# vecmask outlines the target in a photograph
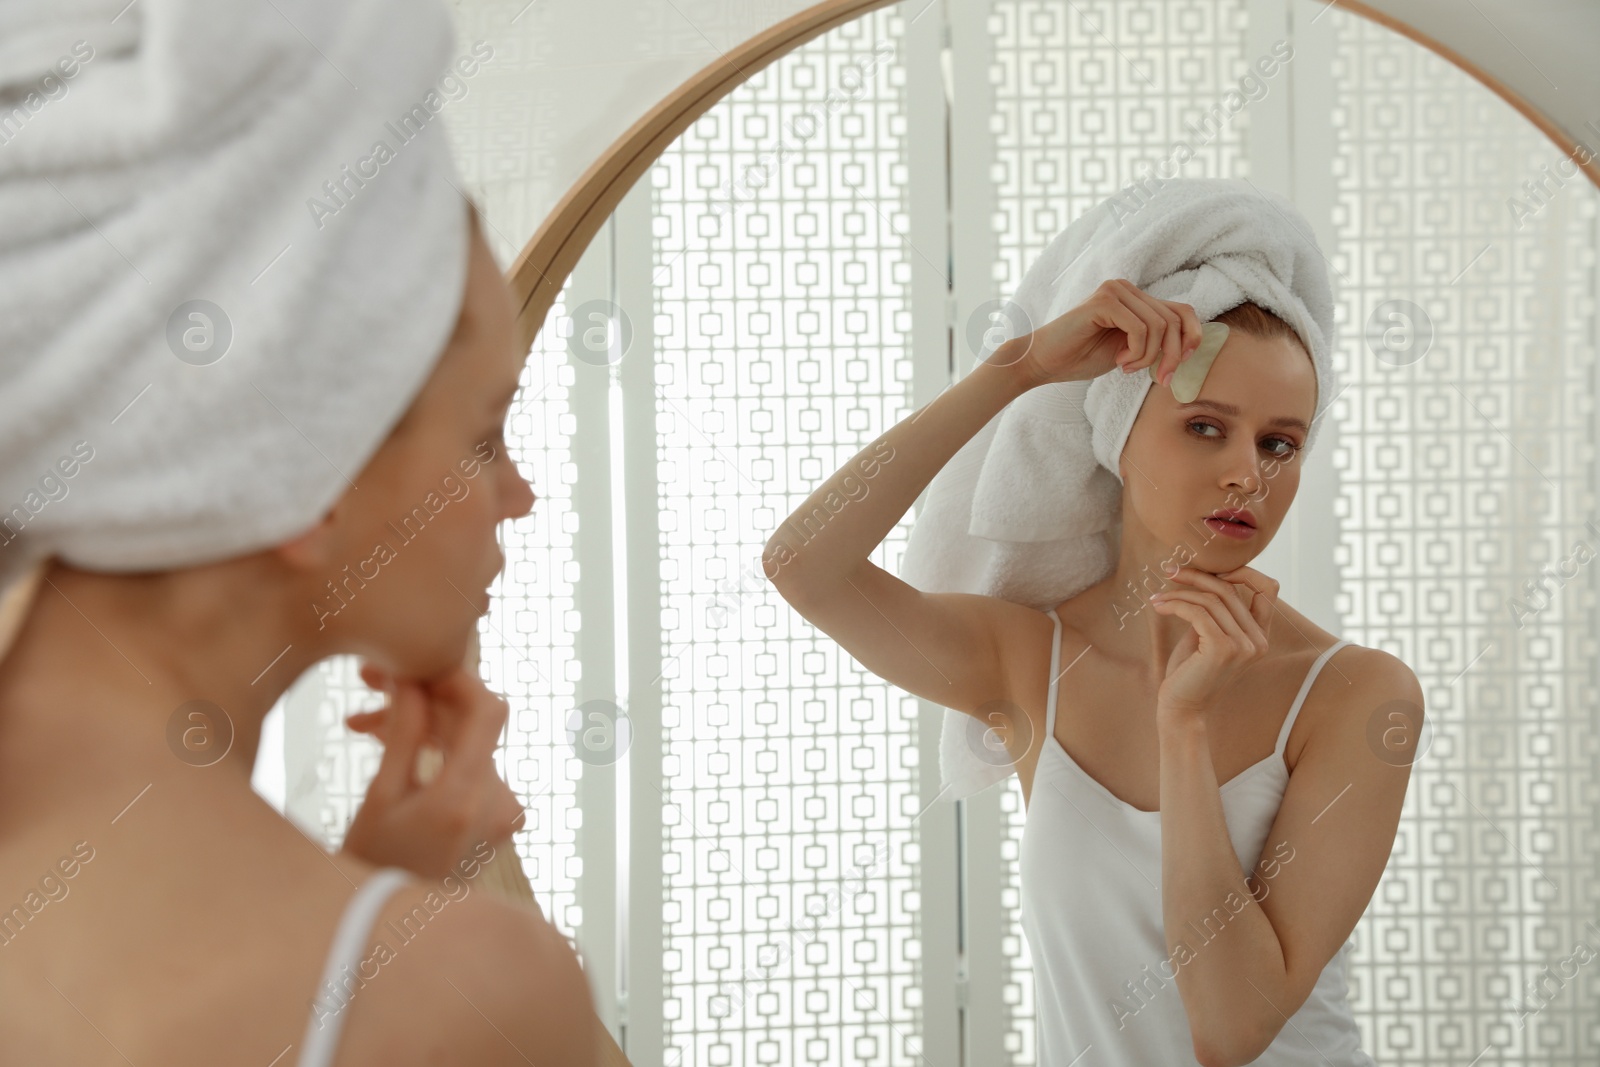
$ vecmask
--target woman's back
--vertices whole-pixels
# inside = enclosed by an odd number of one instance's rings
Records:
[[[251,1062],[296,1067],[310,1020],[342,1007],[343,1024],[334,1062],[340,1065],[463,1061],[477,1063],[568,1062],[575,1013],[588,1011],[583,974],[560,939],[531,913],[459,881],[448,895],[438,883],[410,876],[386,898],[364,942],[360,965],[340,992],[320,987],[336,928],[356,891],[377,869],[346,854],[328,854],[252,794],[245,799],[198,787],[208,769],[173,762],[176,772],[152,776],[145,790],[117,771],[105,776],[108,788],[53,795],[24,826],[13,789],[0,789],[0,1033],[6,1033],[7,1059],[18,1063],[111,1064]]]

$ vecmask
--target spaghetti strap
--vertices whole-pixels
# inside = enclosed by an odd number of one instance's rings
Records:
[[[1350,639],[1340,639],[1321,653],[1310,668],[1286,717],[1280,730],[1275,746],[1274,752],[1281,757],[1285,749],[1287,739],[1312,685],[1323,667],[1333,654],[1341,648],[1351,643]]]
[[[1045,738],[1053,737],[1058,696],[1059,676],[1058,677],[1062,625],[1055,609],[1051,608],[1047,612],[1054,622],[1054,633],[1051,650],[1045,726]]]
[[[355,892],[347,903],[335,932],[304,1035],[298,1067],[329,1067],[334,1061],[350,993],[339,995],[344,989],[341,980],[344,974],[357,972],[373,926],[384,904],[391,894],[408,880],[410,874],[401,868],[383,867],[372,874]]]

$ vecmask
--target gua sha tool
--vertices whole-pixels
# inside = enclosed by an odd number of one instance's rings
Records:
[[[1203,383],[1215,358],[1229,335],[1230,329],[1227,324],[1211,321],[1202,324],[1202,341],[1193,354],[1177,366],[1172,375],[1170,386],[1175,399],[1181,403],[1189,403],[1196,399]],[[1158,362],[1147,368],[1153,381],[1157,381]]]

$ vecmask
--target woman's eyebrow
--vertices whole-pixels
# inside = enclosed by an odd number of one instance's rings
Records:
[[[1180,408],[1206,408],[1228,416],[1237,417],[1241,414],[1241,409],[1234,405],[1222,402],[1210,400],[1197,400],[1189,403],[1180,405]],[[1296,428],[1304,432],[1309,432],[1309,427],[1304,421],[1298,418],[1285,416],[1281,416],[1268,420],[1267,425],[1277,427]]]

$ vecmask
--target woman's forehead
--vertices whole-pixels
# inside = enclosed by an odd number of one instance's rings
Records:
[[[1304,409],[1314,405],[1317,385],[1315,370],[1309,357],[1297,342],[1284,337],[1260,338],[1234,330],[1218,353],[1201,385],[1193,404],[1209,403],[1217,413],[1232,417],[1265,420],[1281,418],[1304,420]],[[1193,406],[1179,404],[1169,389],[1163,389],[1166,399],[1175,407]]]

